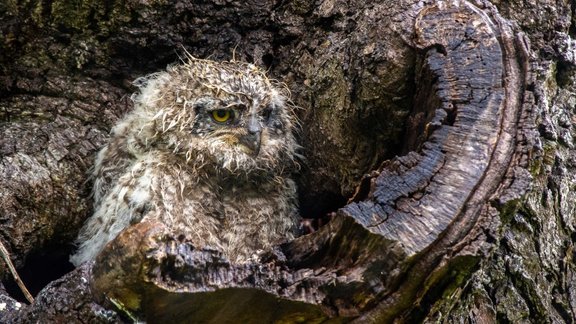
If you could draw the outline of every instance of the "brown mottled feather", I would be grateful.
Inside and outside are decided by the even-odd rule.
[[[294,138],[295,119],[285,88],[267,78],[261,70],[250,64],[234,62],[217,62],[190,57],[186,64],[170,66],[164,71],[136,80],[141,91],[133,96],[134,108],[113,130],[110,142],[98,154],[93,172],[95,212],[82,229],[77,240],[80,249],[70,259],[76,265],[93,258],[126,227],[133,223],[148,219],[160,220],[176,234],[183,234],[199,248],[210,247],[220,250],[233,262],[245,262],[274,245],[296,237],[298,221],[296,187],[290,176],[297,164],[296,159],[298,146]],[[218,110],[230,112],[231,119],[223,123],[217,122],[213,113]]]

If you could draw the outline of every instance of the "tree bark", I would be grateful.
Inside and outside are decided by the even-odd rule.
[[[33,273],[29,282],[53,281],[38,293],[32,305],[21,305],[5,290],[0,291],[0,322],[70,321],[93,322],[241,321],[246,322],[304,321],[413,322],[573,322],[576,317],[574,189],[576,184],[573,131],[576,66],[573,19],[574,8],[561,1],[347,1],[207,1],[199,2],[129,1],[79,2],[30,0],[0,3],[0,236],[20,271]],[[160,223],[139,223],[125,230],[94,261],[70,272],[65,258],[79,229],[92,210],[86,173],[113,124],[130,108],[131,80],[175,62],[184,49],[201,58],[246,60],[267,68],[273,77],[289,85],[303,125],[299,135],[307,161],[298,179],[302,216],[319,219],[331,212],[331,220],[317,231],[280,246],[254,264],[232,265],[216,251],[199,249],[175,237]],[[41,275],[49,259],[56,256],[60,263],[54,278]]]

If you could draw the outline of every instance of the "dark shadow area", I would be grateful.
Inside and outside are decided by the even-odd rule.
[[[69,261],[69,256],[72,250],[71,247],[60,247],[52,249],[46,249],[36,253],[31,254],[27,259],[26,264],[21,268],[17,270],[22,280],[32,295],[35,296],[47,285],[51,282],[60,278],[74,269],[74,267]],[[2,282],[10,296],[19,301],[24,303],[28,303],[22,292],[12,277],[9,274],[3,282]]]
[[[339,195],[334,192],[327,191],[314,193],[314,197],[304,190],[300,190],[299,196],[300,210],[300,214],[303,218],[310,219],[320,219],[346,205],[347,199],[341,195]]]

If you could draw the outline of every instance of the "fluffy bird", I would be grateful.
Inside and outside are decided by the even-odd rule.
[[[298,163],[297,144],[294,135],[296,121],[286,88],[267,78],[263,71],[251,64],[236,62],[218,62],[189,57],[186,63],[170,66],[166,70],[135,80],[139,92],[133,95],[134,109],[113,128],[110,142],[98,153],[92,175],[94,179],[93,191],[95,211],[82,228],[77,239],[78,251],[70,258],[73,264],[78,265],[93,258],[127,226],[145,220],[160,220],[176,235],[183,235],[198,248],[208,247],[221,251],[231,262],[240,263],[251,260],[260,253],[281,242],[293,239],[298,233],[299,218],[297,208],[296,185],[290,177]]]

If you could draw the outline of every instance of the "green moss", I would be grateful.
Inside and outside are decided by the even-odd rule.
[[[541,159],[535,159],[529,163],[528,169],[530,173],[533,177],[536,177],[543,173],[542,167],[543,169],[543,164]]]
[[[426,315],[442,310],[448,311],[453,308],[455,304],[459,301],[459,297],[465,284],[469,279],[478,266],[480,258],[475,256],[461,256],[451,260],[445,265],[434,272],[429,276],[424,285],[424,289],[421,290],[424,294],[420,301],[420,308],[413,312],[412,318],[416,320],[421,320]]]
[[[453,259],[446,265],[431,274],[426,281],[424,291],[435,293],[437,294],[439,286],[444,288],[441,295],[442,299],[452,296],[456,289],[461,287],[464,282],[467,281],[471,274],[478,264],[479,258],[472,256],[461,256]]]
[[[85,31],[90,29],[90,25],[93,21],[97,21],[99,25],[114,25],[114,21],[122,21],[122,19],[117,19],[126,13],[125,12],[119,15],[111,15],[107,18],[108,13],[104,2],[76,0],[53,1],[51,8],[51,24],[54,26],[61,26],[70,29],[81,31]],[[114,3],[115,7],[119,3]]]
[[[536,178],[540,177],[541,175],[545,175],[545,167],[553,165],[555,158],[557,147],[557,142],[545,141],[543,147],[543,153],[542,158],[536,159],[532,159],[529,163],[528,169],[531,175]]]
[[[193,318],[193,322],[219,322],[226,323],[230,322],[241,323],[324,323],[328,318],[318,306],[305,303],[280,299],[272,295],[257,289],[233,288],[228,288],[205,293],[170,293],[155,289],[146,293],[146,300],[141,311],[145,314],[145,318],[151,322],[190,322]]]
[[[69,29],[80,31],[86,31],[91,30],[101,36],[107,36],[117,31],[120,26],[127,23],[134,17],[130,16],[132,12],[145,12],[142,7],[156,8],[166,4],[167,0],[155,0],[144,2],[127,2],[121,0],[110,2],[83,0],[61,0],[52,2],[50,9],[49,23],[54,27],[62,27]],[[41,25],[45,22],[41,20],[36,22]]]
[[[140,301],[137,297],[136,300],[129,300],[128,303],[129,307],[114,298],[108,298],[107,300],[112,303],[118,312],[124,315],[132,320],[132,322],[136,323],[140,322],[136,315],[130,310],[130,308],[134,309],[136,304],[135,303],[139,304]]]
[[[500,213],[500,218],[503,224],[509,224],[520,207],[521,207],[522,203],[520,199],[515,199],[509,201],[502,205],[497,207]]]
[[[13,16],[17,14],[18,12],[18,1],[16,0],[2,0],[4,1],[0,2],[0,12],[4,11],[8,14]]]
[[[296,0],[290,2],[291,9],[297,14],[300,15],[307,15],[312,9],[313,2],[305,0]]]

